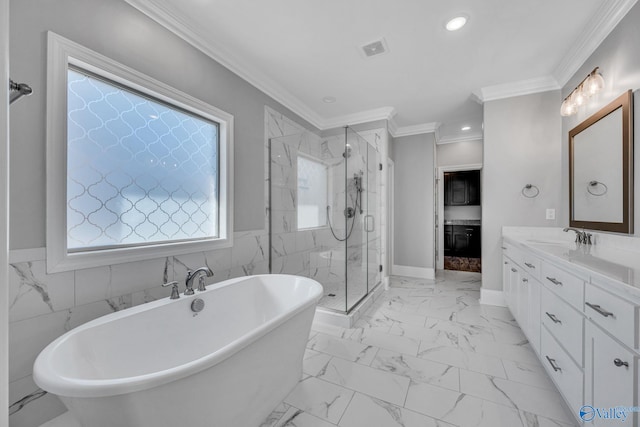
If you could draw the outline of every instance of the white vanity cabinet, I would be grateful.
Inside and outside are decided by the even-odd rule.
[[[539,357],[541,362],[566,401],[568,407],[579,422],[583,422],[578,415],[583,404],[600,410],[618,407],[636,407],[640,405],[640,311],[640,292],[636,289],[628,293],[617,278],[608,279],[603,274],[575,264],[552,253],[546,254],[541,248],[536,249],[514,239],[503,239],[503,289],[506,303]],[[640,427],[640,414],[629,412],[625,425]],[[613,425],[616,421],[596,416],[589,422],[596,426]]]
[[[634,407],[637,403],[637,389],[638,355],[631,351],[605,332],[593,322],[587,321],[586,325],[585,372],[585,403],[595,408]],[[629,413],[625,425],[638,426],[638,413]],[[618,420],[604,420],[595,416],[592,423],[597,426],[604,425],[612,425],[613,421],[621,422]]]
[[[505,285],[504,294],[506,303],[534,349],[539,353],[540,343],[540,305],[541,301],[540,284],[536,276],[530,273],[536,273],[535,268],[539,268],[539,259],[535,265],[532,257],[524,258],[524,253],[512,245],[506,244],[503,247],[503,277]],[[527,267],[525,262],[530,265],[535,267]]]

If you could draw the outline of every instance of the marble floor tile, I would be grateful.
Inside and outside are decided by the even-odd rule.
[[[421,382],[428,383],[459,392],[459,368],[403,354],[381,349],[377,354],[371,366],[375,368],[410,378],[414,382]]]
[[[324,353],[354,362],[360,363],[365,365],[369,365],[373,359],[378,349],[372,345],[362,344],[352,340],[340,338],[319,333],[310,339],[307,345],[308,349]]]
[[[399,352],[410,355],[417,355],[418,349],[420,344],[420,340],[402,336],[385,333],[376,330],[368,329],[362,329],[354,331],[356,332],[349,338],[364,345],[376,347]]]
[[[374,427],[378,426],[383,427],[456,427],[446,423],[390,403],[358,393],[356,393],[353,398],[339,424],[340,427]]]
[[[354,392],[338,385],[317,379],[316,377],[308,377],[305,379],[301,380],[291,393],[285,398],[284,403],[301,410],[305,412],[333,423],[337,423],[341,417],[352,397]]]
[[[284,403],[280,403],[272,412],[262,423],[259,427],[272,427],[276,426],[278,422],[282,419],[283,415],[291,408],[288,404]]]
[[[494,341],[490,341],[476,337],[471,337],[469,340],[470,345],[475,352],[489,356],[507,360],[520,361],[528,362],[533,364],[538,362],[538,358],[527,342],[519,344],[514,344],[502,343]]]
[[[444,347],[438,347],[432,348],[430,343],[422,342],[418,357],[429,360],[489,375],[506,378],[506,374],[501,359],[470,351],[463,350],[458,348]]]
[[[397,405],[402,405],[405,399],[410,380],[409,378],[369,367],[337,358],[333,358],[329,363],[325,371],[319,374],[317,378],[333,383],[346,388],[360,392]]]
[[[503,365],[509,380],[533,386],[550,390],[556,390],[555,386],[540,363],[530,363],[507,360],[503,360]]]
[[[309,413],[299,409],[291,407],[284,414],[280,420],[273,425],[273,427],[334,427],[337,425],[312,415]]]
[[[567,413],[562,402],[562,398],[558,391],[539,388],[499,378],[497,378],[470,371],[460,370],[460,392],[500,404],[563,422],[572,422],[571,415]]]
[[[322,353],[314,350],[306,349],[304,354],[303,365],[303,373],[313,376],[317,376],[326,366],[332,357],[330,354]]]
[[[412,383],[408,392],[405,408],[442,420],[461,427],[517,427],[523,425],[519,412],[515,409],[462,393],[460,393],[423,383]]]

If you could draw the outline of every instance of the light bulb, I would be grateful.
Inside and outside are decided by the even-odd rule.
[[[581,86],[576,89],[571,97],[572,102],[576,107],[580,107],[581,106],[585,103],[587,98],[583,92],[582,87],[583,86]]]
[[[585,88],[585,91],[589,97],[594,95],[604,88],[604,80],[602,76],[597,72],[588,77],[584,84]]]
[[[460,15],[460,16],[455,17],[450,20],[445,24],[445,28],[449,31],[456,31],[460,29],[467,23],[468,17],[464,15]]]
[[[571,101],[570,97],[567,97],[562,103],[560,112],[563,117],[569,116],[575,113],[576,109],[572,102]]]

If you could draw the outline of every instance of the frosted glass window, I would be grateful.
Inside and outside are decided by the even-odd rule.
[[[133,90],[79,69],[69,68],[67,78],[67,247],[69,252],[214,238],[219,237],[219,124]]]
[[[326,165],[319,161],[302,156],[298,156],[297,166],[298,176],[298,192],[297,219],[298,229],[313,228],[319,227],[327,225],[327,217],[328,181],[328,169]]]

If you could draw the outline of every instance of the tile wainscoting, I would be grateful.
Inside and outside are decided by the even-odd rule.
[[[269,272],[268,200],[268,138],[305,133],[304,128],[272,109],[265,107],[265,224],[264,229],[234,233],[234,246],[230,248],[122,264],[51,274],[47,274],[44,248],[11,251],[9,288],[10,298],[9,381],[10,405],[10,426],[15,427],[35,427],[67,411],[58,398],[39,389],[32,380],[32,368],[36,357],[47,344],[71,329],[106,314],[169,296],[171,290],[160,285],[172,280],[180,281],[183,291],[186,271],[206,265],[214,271],[214,277],[208,279],[208,284],[242,276]],[[277,272],[293,274],[300,273],[294,264],[281,265]]]

